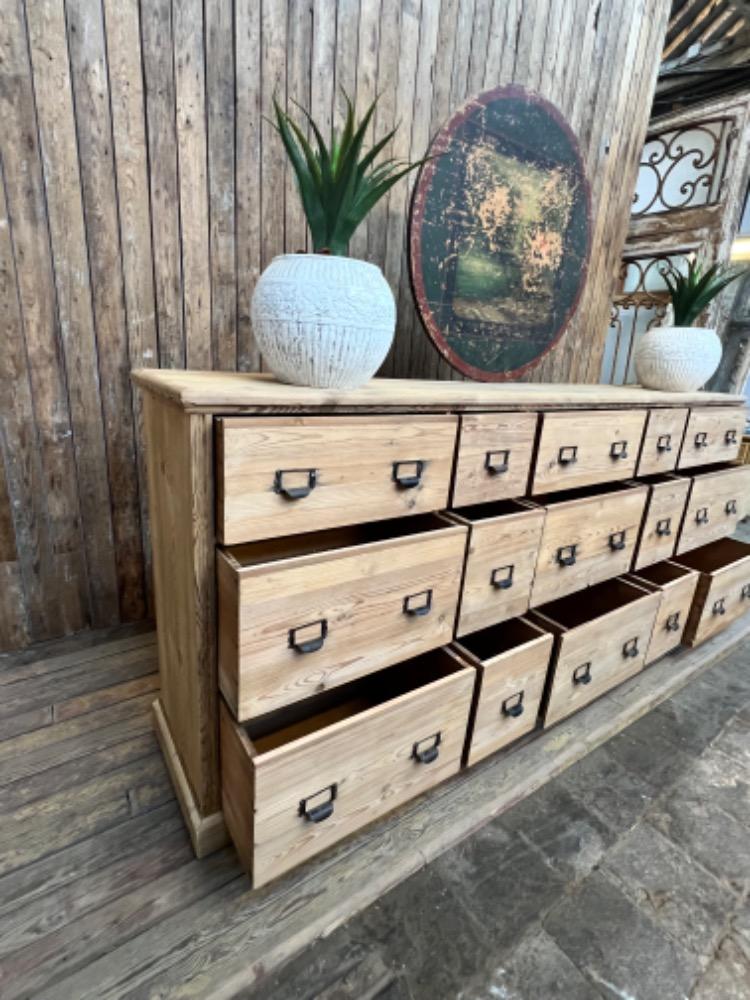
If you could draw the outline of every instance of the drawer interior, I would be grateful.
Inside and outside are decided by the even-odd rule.
[[[449,529],[455,527],[437,514],[422,514],[409,517],[393,519],[252,542],[227,547],[222,550],[238,567],[242,568],[371,543],[380,542],[432,531]]]
[[[592,621],[636,601],[644,596],[644,590],[620,578],[615,578],[548,603],[535,610],[553,625],[563,632]]]
[[[534,508],[528,503],[516,500],[503,500],[472,505],[455,509],[453,513],[465,521],[472,523],[478,521],[521,513],[525,513]]]
[[[400,696],[464,670],[466,666],[445,650],[439,649],[406,661],[385,670],[279,710],[243,725],[256,754],[263,754],[289,744],[303,737],[355,716]]]
[[[650,583],[658,587],[662,587],[690,575],[690,570],[673,562],[668,561],[664,561],[644,568],[637,571],[637,577]]]
[[[663,473],[661,474],[657,474],[642,476],[638,476],[637,480],[634,485],[640,484],[652,486],[656,486],[677,482],[676,478],[680,474],[670,473]]]
[[[697,466],[692,466],[688,469],[678,470],[673,473],[673,475],[683,478],[691,479],[712,474],[723,472],[742,467],[738,462],[720,462]]]
[[[533,496],[533,503],[542,506],[548,506],[563,502],[568,502],[625,493],[633,489],[636,484],[625,482],[605,483]]]
[[[685,553],[679,556],[680,563],[690,568],[706,573],[716,572],[750,555],[750,544],[731,538],[725,538]]]
[[[459,645],[480,661],[484,661],[529,643],[545,633],[523,618],[515,618],[462,637]]]

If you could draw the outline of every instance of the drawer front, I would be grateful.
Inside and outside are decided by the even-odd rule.
[[[218,534],[224,545],[427,512],[447,506],[457,424],[452,416],[386,417],[343,417],[225,418],[217,419],[218,493]]]
[[[253,868],[254,884],[259,886],[459,771],[476,674],[474,668],[468,668],[336,725],[254,759],[254,803]],[[331,815],[322,822],[310,821],[303,812],[325,801],[334,785],[336,794]],[[438,756],[422,763],[418,756],[433,747],[439,735]]]
[[[537,508],[526,512],[513,514],[475,523],[471,526],[457,633],[463,635],[521,615],[529,608],[534,575],[545,516],[543,510]]]
[[[518,739],[534,729],[538,718],[553,645],[553,636],[546,633],[518,648],[499,655],[480,669],[477,705],[467,758],[468,766]]]
[[[692,646],[698,645],[724,629],[728,625],[750,609],[750,555],[708,575],[701,573],[684,638],[686,644]]]
[[[648,493],[648,487],[639,486],[619,492],[554,504],[547,509],[532,592],[531,607],[536,606],[625,572],[630,568]]]
[[[638,461],[637,472],[639,476],[653,475],[673,471],[676,466],[682,443],[689,412],[686,408],[668,409],[649,410],[640,456]]]
[[[663,587],[661,591],[661,600],[655,622],[646,660],[647,665],[657,660],[667,653],[681,645],[698,582],[698,573],[694,572]]]
[[[689,481],[676,477],[670,481],[651,485],[640,537],[638,543],[634,564],[636,569],[667,559],[674,553],[687,501],[690,485]]]
[[[546,413],[542,415],[542,426],[534,473],[532,493],[551,492],[631,477],[635,471],[647,414],[645,410],[599,410]]]
[[[457,458],[452,503],[454,507],[522,496],[526,494],[538,417],[536,413],[520,413],[467,414],[461,417]]]
[[[452,638],[468,529],[455,526],[440,530],[237,571],[221,554],[219,560],[219,667],[221,690],[239,720],[246,720],[300,700],[449,642]]]
[[[648,593],[634,602],[562,634],[559,639],[558,654],[545,715],[545,725],[550,725],[571,714],[638,672],[643,668],[661,596],[656,593]],[[630,655],[630,650],[636,650],[636,655]]]
[[[691,410],[677,468],[682,469],[718,462],[733,461],[738,456],[746,420],[745,409],[740,407],[700,407]]]
[[[740,520],[750,512],[750,466],[742,465],[694,477],[686,506],[685,516],[676,551],[680,554],[734,533]]]

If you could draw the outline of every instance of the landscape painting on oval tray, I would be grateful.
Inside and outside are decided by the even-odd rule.
[[[415,190],[410,221],[410,268],[416,302],[425,327],[439,351],[458,371],[481,380],[502,380],[517,377],[539,362],[561,336],[577,304],[586,276],[590,244],[589,193],[577,141],[557,109],[538,95],[515,86],[495,89],[469,101],[438,133],[430,148],[431,160],[422,168]]]

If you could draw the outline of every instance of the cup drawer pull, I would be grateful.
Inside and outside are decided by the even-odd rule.
[[[513,587],[514,564],[495,568],[491,572],[490,580],[491,586],[497,589],[504,590]]]
[[[627,439],[613,442],[610,449],[610,455],[613,460],[617,460],[626,459],[628,456],[627,444],[628,445]]]
[[[712,614],[720,616],[726,614],[726,599],[723,597],[714,601],[712,608]]]
[[[520,717],[523,713],[525,707],[523,703],[524,693],[525,692],[521,691],[508,697],[502,702],[501,711],[503,716],[514,718]]]
[[[399,488],[406,489],[414,488],[420,485],[425,464],[423,460],[404,460],[395,462],[392,464],[392,478]]]
[[[577,453],[578,447],[574,445],[572,446],[561,446],[558,453],[558,464],[565,466],[568,465],[577,463]]]
[[[671,438],[671,434],[662,434],[657,438],[656,448],[659,453],[666,453],[672,451]]]
[[[318,470],[313,468],[307,468],[275,470],[273,488],[275,492],[290,500],[297,500],[307,497],[317,485]],[[285,485],[284,477],[298,477],[303,475],[307,480],[306,484],[298,485]]]
[[[439,755],[439,749],[442,738],[441,730],[433,735],[417,741],[413,745],[411,757],[418,763],[425,764],[429,764],[435,761]],[[424,747],[423,744],[429,744]]]
[[[557,551],[556,556],[557,563],[562,567],[570,566],[575,564],[577,559],[577,543],[574,544],[560,547]]]
[[[699,449],[704,448],[708,446],[708,437],[707,432],[699,432],[695,434],[694,443],[695,447]]]
[[[618,551],[623,550],[626,546],[626,530],[620,530],[609,535],[609,546],[612,551]]]
[[[487,451],[485,459],[485,468],[490,475],[496,475],[508,472],[509,465],[510,449],[505,449],[496,451]]]
[[[656,535],[662,537],[667,537],[672,535],[671,527],[671,517],[658,520],[656,526]]]
[[[322,619],[289,629],[288,640],[289,647],[301,654],[311,653],[320,650],[323,646],[328,633],[328,624],[327,619]],[[308,639],[301,639],[296,634],[305,630],[317,627],[319,633]]]
[[[737,502],[734,498],[733,500],[728,500],[725,506],[725,511],[728,516],[737,514]]]
[[[635,658],[639,653],[639,642],[637,636],[626,641],[623,646],[623,658]]]
[[[737,433],[736,429],[731,429],[726,431],[725,438],[725,443],[728,445],[733,445],[737,443]]]
[[[403,611],[407,616],[421,617],[427,615],[432,609],[433,592],[432,587],[428,589],[411,595],[406,596],[403,601]]]
[[[709,513],[707,507],[701,507],[696,511],[695,520],[697,524],[704,524],[708,523],[709,519]]]
[[[572,680],[574,685],[588,685],[592,679],[591,669],[592,665],[590,661],[588,661],[575,668],[572,675]]]
[[[334,813],[334,805],[337,795],[337,784],[334,783],[305,798],[300,801],[298,811],[298,815],[313,823],[319,823],[329,818]],[[311,801],[326,793],[328,793],[328,798],[315,805],[307,805]]]
[[[680,612],[678,611],[670,614],[667,618],[665,627],[668,632],[677,631],[680,626]]]

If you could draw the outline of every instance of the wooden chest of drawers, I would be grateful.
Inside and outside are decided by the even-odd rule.
[[[696,642],[745,604],[745,554],[734,548],[673,555],[692,545],[691,504],[737,501],[719,522],[726,535],[746,508],[746,471],[742,468],[693,468],[694,440],[711,461],[731,462],[739,447],[740,399],[716,394],[666,395],[632,387],[491,385],[376,380],[357,392],[320,391],[237,373],[142,371],[133,376],[143,392],[161,686],[154,718],[198,856],[226,843],[227,829],[258,886],[488,754],[576,710],[675,644],[674,628],[655,641],[660,612],[687,619],[687,589],[698,582],[686,636]],[[726,582],[725,609],[705,624],[704,604],[721,602],[717,580]],[[664,574],[656,568],[667,555],[685,564]],[[644,575],[640,582],[620,576],[637,567]]]

